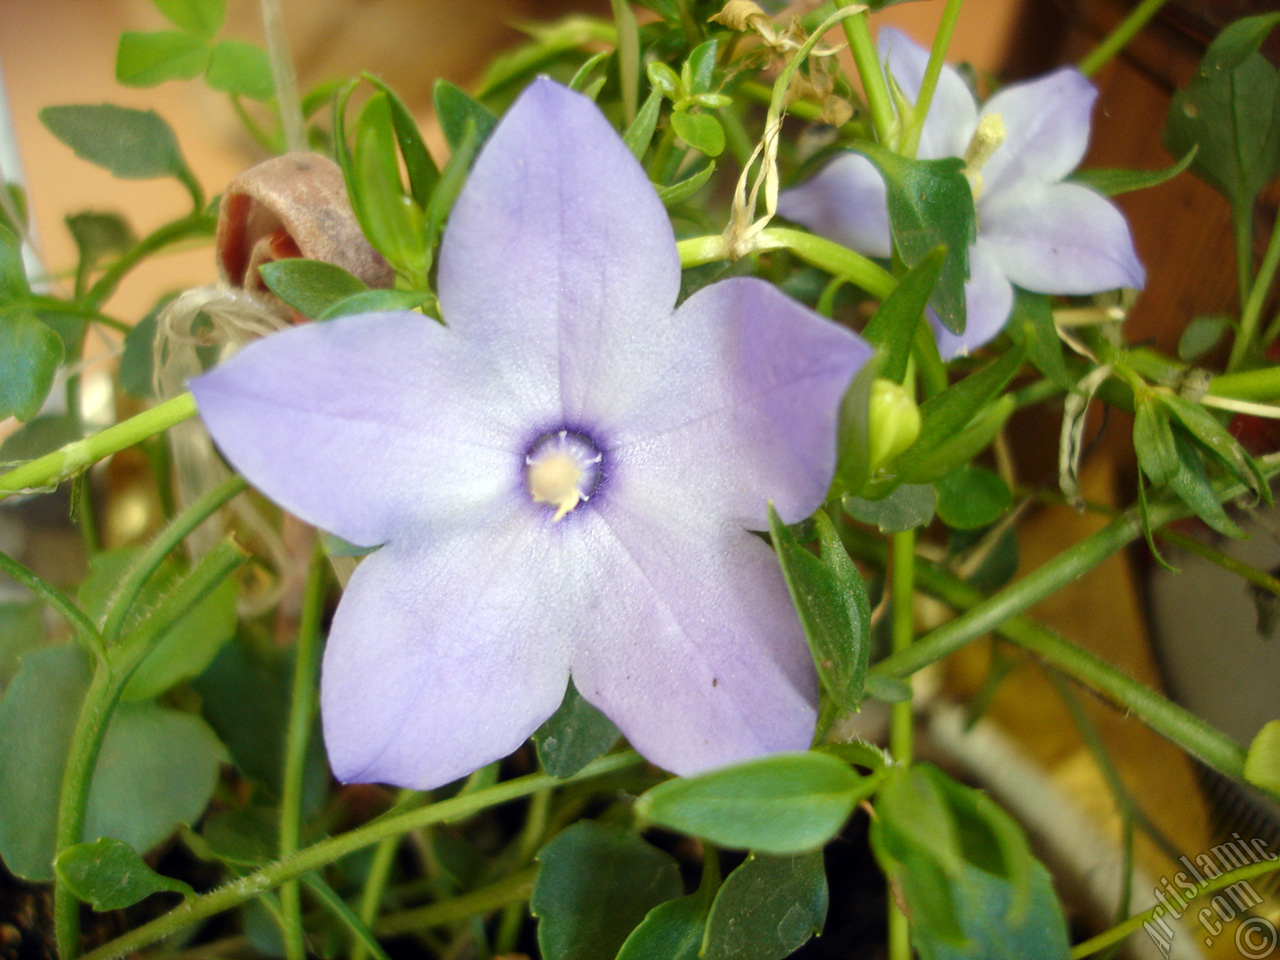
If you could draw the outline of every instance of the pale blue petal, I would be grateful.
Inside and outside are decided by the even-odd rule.
[[[970,278],[965,285],[967,323],[962,334],[953,334],[942,325],[931,309],[928,313],[942,358],[946,360],[969,353],[992,340],[1001,332],[1011,313],[1014,295],[1012,286],[981,236],[969,249]]]
[[[871,257],[888,258],[891,253],[891,236],[884,180],[871,162],[859,154],[848,153],[835,158],[810,180],[779,195],[778,214],[803,226],[815,233]]]
[[[983,201],[1007,190],[1018,190],[1023,187],[1058,182],[1078,166],[1087,150],[1092,109],[1097,96],[1097,89],[1075,68],[1065,67],[1035,80],[1009,85],[994,95],[983,108],[982,116],[1000,114],[1006,131],[1006,139],[982,168]]]
[[[297,326],[247,346],[239,355],[190,383],[202,418],[219,448],[232,465],[272,499],[309,522],[367,547],[404,535],[426,520],[464,516],[478,505],[509,492],[519,455],[523,428],[518,403],[494,386],[487,358],[435,322],[417,313],[377,313]]]
[[[921,135],[917,157],[921,160],[963,155],[977,127],[978,109],[974,95],[958,72],[948,65],[943,65]],[[914,104],[918,98],[929,58],[929,51],[917,45],[905,34],[893,28],[884,27],[878,32],[877,45],[880,58],[909,101]]]
[[[452,212],[440,252],[438,289],[444,321],[460,335],[486,345],[511,390],[542,411],[549,404],[569,421],[579,420],[592,403],[591,394],[625,373],[626,350],[674,306],[680,283],[680,264],[669,219],[645,173],[593,102],[545,78],[534,81],[515,103],[487,141]]]
[[[1052,294],[1088,294],[1120,288],[1141,289],[1146,274],[1137,256],[1125,217],[1110,201],[1081,184],[1063,183],[993,195],[981,208],[980,237],[1009,279],[1025,289]]]
[[[837,412],[845,389],[872,351],[859,337],[810,311],[759,279],[738,277],[704,288],[683,304],[673,319],[656,324],[651,332],[666,365],[640,380],[628,406],[621,407],[605,428],[611,448],[604,464],[619,485],[663,491],[656,503],[678,501],[700,504],[708,512],[757,530],[767,527],[766,503],[771,499],[785,522],[797,522],[817,509],[828,491],[835,465]]]
[[[572,646],[584,639],[574,628],[582,621],[584,576],[591,576],[587,547],[579,528],[554,529],[510,503],[476,514],[467,529],[437,530],[411,543],[393,543],[364,560],[354,574],[335,615],[326,646],[322,676],[322,716],[328,757],[335,774],[342,781],[379,782],[425,790],[447,783],[514,751],[560,704],[566,687]]]
[[[578,647],[573,663],[573,681],[584,697],[607,714],[645,758],[674,773],[688,775],[767,753],[808,749],[814,730],[817,689],[811,657],[772,551],[758,538],[726,526],[713,526],[699,519],[699,512],[715,513],[714,502],[675,504],[628,496],[614,499],[599,513],[607,528],[592,561],[611,587],[590,612],[591,632]]]

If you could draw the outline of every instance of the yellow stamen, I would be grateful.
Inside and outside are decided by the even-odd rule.
[[[582,498],[578,485],[582,477],[582,471],[575,459],[564,452],[555,452],[547,455],[530,464],[527,473],[529,490],[534,502],[551,504],[557,508],[552,522],[558,522],[581,502]]]
[[[982,182],[981,169],[1006,139],[1006,131],[1001,114],[992,114],[982,118],[964,154],[965,168],[965,175],[969,179],[974,199],[978,199],[982,191]]]

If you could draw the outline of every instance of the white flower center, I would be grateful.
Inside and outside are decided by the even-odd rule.
[[[588,501],[599,479],[602,454],[590,439],[579,433],[565,429],[544,435],[535,443],[525,458],[527,486],[533,503],[546,504],[554,508],[553,522],[558,522],[583,502]]]
[[[965,174],[970,183],[974,200],[978,200],[983,188],[981,170],[995,152],[1005,141],[1007,135],[1001,114],[991,114],[982,118],[964,154]]]

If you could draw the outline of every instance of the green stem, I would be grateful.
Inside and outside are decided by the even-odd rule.
[[[904,134],[900,153],[909,158],[915,158],[923,129],[961,8],[963,0],[946,0],[917,99],[912,111],[909,125]]]
[[[1213,378],[1208,389],[1209,395],[1250,401],[1269,402],[1280,400],[1280,365],[1224,374]]]
[[[847,19],[842,24],[864,91],[876,138],[881,143],[891,146],[896,121],[896,117],[882,67],[869,28],[869,15],[864,12]]]
[[[286,732],[284,768],[282,777],[279,852],[283,858],[294,853],[300,848],[301,808],[306,756],[316,709],[315,687],[328,562],[323,549],[318,545],[311,563],[305,590],[296,646],[289,718]],[[305,960],[306,951],[302,920],[300,891],[297,881],[290,881],[281,886],[280,896],[284,919],[284,940],[287,960]]]
[[[1079,63],[1078,69],[1087,77],[1091,77],[1104,65],[1120,52],[1163,6],[1166,0],[1145,0],[1131,11],[1104,40],[1104,41]]]
[[[401,842],[401,837],[392,837],[377,843],[361,897],[359,919],[371,929],[378,925],[378,915],[394,861]],[[423,793],[405,788],[399,794],[390,812],[397,813],[417,805],[423,798]],[[350,960],[365,960],[367,953],[366,945],[357,938],[352,946]]]
[[[1253,197],[1232,203],[1233,234],[1234,238],[1237,274],[1237,291],[1242,310],[1248,299],[1252,287],[1253,249]],[[1236,356],[1237,348],[1233,342],[1232,357]],[[1228,373],[1233,368],[1228,365]],[[1241,340],[1238,334],[1235,341]]]
[[[289,51],[280,0],[259,0],[276,98],[286,149],[290,151],[304,151],[308,149],[305,125],[302,115],[296,77]]]
[[[429,927],[450,925],[515,904],[521,904],[529,898],[537,872],[537,867],[528,867],[482,888],[444,901],[386,916],[374,926],[375,932],[384,936],[407,933]]]
[[[773,93],[772,88],[753,80],[746,80],[735,87],[733,92],[742,95],[755,102],[768,105],[772,102]],[[788,107],[788,114],[799,119],[811,122],[819,121],[824,111],[821,105],[809,100],[800,99],[792,102]],[[872,139],[874,135],[874,129],[858,119],[852,119],[837,129],[842,136],[866,139]]]
[[[643,763],[643,759],[631,750],[599,759],[571,777],[559,780],[544,774],[532,774],[398,815],[385,816],[355,830],[321,841],[201,896],[191,899],[156,919],[84,955],[83,960],[114,960],[171,935],[194,923],[242,904],[288,880],[298,878],[358,850],[387,838],[444,821],[464,818],[491,807],[530,795],[548,787],[572,783],[620,771]]]
[[[1228,555],[1195,539],[1170,528],[1154,531],[1156,536],[1246,580],[1257,587],[1276,596],[1280,596],[1280,579]]]
[[[62,592],[19,562],[0,551],[0,572],[21,584],[59,613],[75,631],[78,638],[96,657],[101,658],[105,652],[98,630],[79,608]]]
[[[1272,233],[1265,252],[1243,308],[1240,325],[1234,340],[1227,370],[1233,370],[1240,365],[1249,349],[1254,343],[1261,312],[1266,300],[1280,259],[1280,225]]]
[[[280,152],[280,144],[258,124],[244,106],[240,96],[230,95],[229,99],[236,115],[252,139],[262,148],[269,153],[274,154]]]
[[[1052,566],[1055,591],[1115,551],[1111,548],[1120,529],[1115,522],[1081,543],[1094,563],[1082,563],[1070,549],[995,597],[988,598],[966,582],[929,563],[917,559],[916,580],[922,589],[963,613],[913,645],[906,655],[895,654],[877,664],[872,671],[883,676],[904,677],[992,630],[1144,721],[1148,727],[1216,770],[1236,780],[1242,780],[1246,749],[1186,710],[1093,655],[1018,612],[1043,597],[1037,590],[1023,595],[1018,587]],[[867,562],[883,566],[886,560],[884,544],[872,536],[851,532],[848,541],[849,551]],[[1140,535],[1139,523],[1126,515],[1116,519],[1125,522],[1125,539],[1115,549]],[[1057,575],[1064,569],[1075,571],[1059,582]],[[1009,603],[1010,593],[1019,595]]]
[[[55,854],[81,842],[87,813],[89,786],[110,717],[121,688],[114,673],[104,662],[95,671],[86,693],[74,732],[61,786],[55,833]],[[58,879],[55,885],[54,898],[54,916],[55,936],[60,960],[74,960],[80,954],[80,900]]]
[[[191,393],[184,393],[131,418],[84,439],[68,444],[56,451],[26,463],[0,476],[0,500],[16,493],[50,487],[78,473],[100,460],[161,432],[195,415],[197,409]]]
[[[63,316],[100,324],[123,334],[130,332],[132,328],[129,324],[73,302],[46,295],[33,294],[23,300],[26,304],[41,312],[54,313]]]
[[[118,638],[129,610],[143,586],[163,561],[188,535],[224,504],[247,488],[247,481],[237,475],[227,479],[194,502],[168,525],[143,551],[133,563],[110,600],[109,611],[104,622],[102,632],[104,644],[109,650]]]
[[[197,211],[188,217],[166,224],[144,238],[111,263],[81,301],[81,305],[87,310],[97,311],[112,294],[126,274],[145,259],[163,248],[192,236],[213,236],[216,220],[201,211]]]
[[[1169,908],[1158,903],[1105,932],[1075,946],[1070,953],[1071,960],[1079,960],[1125,939],[1159,914],[1165,915]],[[1189,898],[1184,898],[1189,902],[1221,889],[1280,869],[1280,858],[1257,862],[1229,872],[1211,880],[1204,881],[1199,885],[1195,894]]]
[[[892,649],[896,653],[905,653],[911,646],[914,628],[915,557],[915,534],[913,530],[895,533],[891,537],[892,557],[890,567]],[[913,703],[909,700],[892,704],[890,736],[890,747],[896,764],[911,764],[913,752]],[[888,904],[889,960],[911,960],[909,921],[893,895],[887,897]]]

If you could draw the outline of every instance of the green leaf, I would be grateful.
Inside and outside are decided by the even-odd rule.
[[[205,40],[211,40],[222,27],[225,17],[225,0],[151,0],[161,13],[178,27]]]
[[[1180,337],[1177,350],[1179,359],[1190,364],[1215,348],[1232,323],[1229,317],[1222,315],[1196,317],[1184,330]]]
[[[0,308],[0,418],[13,416],[22,421],[29,421],[39,412],[52,387],[54,377],[65,353],[61,338],[30,311],[18,305]]]
[[[1168,479],[1168,486],[1198,517],[1215,530],[1228,537],[1242,538],[1246,535],[1227,514],[1218,499],[1215,491],[1208,479],[1201,456],[1189,438],[1180,430],[1174,430],[1174,438],[1179,464],[1177,471]]]
[[[670,207],[681,203],[693,196],[706,184],[714,173],[716,168],[715,162],[711,162],[700,171],[677,183],[669,186],[655,185],[656,192],[664,205]]]
[[[864,780],[839,759],[821,752],[778,754],[716,769],[694,777],[672,779],[651,789],[636,801],[637,814],[671,829],[730,847],[747,848],[770,854],[791,854],[819,848],[837,834],[864,793]]]
[[[147,179],[186,174],[186,168],[172,130],[167,123],[152,111],[141,111],[109,104],[48,106],[40,111],[40,119],[53,135],[73,150],[80,158],[106,169],[121,179]]]
[[[97,762],[90,791],[84,837],[89,841],[106,835],[123,841],[137,850],[146,851],[167,837],[179,824],[195,822],[211,798],[226,751],[200,718],[144,703],[122,705],[114,712]],[[0,703],[0,855],[12,872],[34,883],[53,880],[52,868],[59,790],[73,731],[90,678],[88,659],[79,648],[63,644],[29,653]]]
[[[396,132],[389,98],[384,92],[377,92],[368,99],[360,115],[352,158],[353,181],[348,185],[353,207],[369,241],[400,272],[415,276],[425,273],[427,245],[422,210],[405,191],[401,179]]]
[[[235,96],[242,96],[262,102],[271,100],[275,95],[275,86],[268,55],[264,50],[253,44],[237,40],[228,40],[217,43],[211,50],[205,81],[210,88]]]
[[[653,907],[682,894],[678,867],[672,858],[630,832],[584,820],[564,830],[541,850],[538,856],[540,866],[530,902],[531,913],[538,918],[538,941],[543,960],[613,960],[627,937]]]
[[[602,76],[593,80],[593,75],[598,67],[605,63],[611,55],[611,51],[603,50],[587,58],[578,69],[568,84],[569,89],[583,94],[594,100],[608,76]]]
[[[790,857],[772,857],[753,854],[728,877],[716,895],[708,921],[701,956],[706,960],[782,960],[823,930],[828,907],[828,892],[822,853],[815,851]]]
[[[642,160],[652,140],[656,125],[662,100],[662,91],[655,87],[651,91],[637,112],[636,117],[623,134],[623,140],[637,160]]]
[[[438,185],[433,193],[426,212],[426,236],[428,248],[433,248],[443,233],[444,225],[461,190],[472,162],[479,147],[477,128],[474,121],[469,120],[462,140],[452,154],[443,171]]]
[[[930,482],[950,472],[950,466],[938,474],[936,464],[931,462],[933,455],[958,435],[1004,388],[1021,366],[1025,353],[1021,347],[1015,347],[1002,355],[985,368],[973,373],[927,400],[920,406],[921,430],[916,443],[889,465],[889,469],[905,482]]]
[[[1222,31],[1209,48],[1193,81],[1174,95],[1166,119],[1164,141],[1173,156],[1183,156],[1194,147],[1199,148],[1191,169],[1221,192],[1239,209],[1247,206],[1280,169],[1280,74],[1257,50],[1278,19],[1276,13],[1239,20]]]
[[[967,530],[983,528],[995,522],[1012,504],[1012,494],[1007,485],[999,475],[984,467],[966,464],[934,484],[938,494],[937,511],[940,518],[952,529]]]
[[[351,296],[370,291],[366,284],[339,266],[323,261],[294,258],[288,258],[261,265],[259,272],[262,280],[277,297],[306,317],[319,318],[340,302]]]
[[[696,46],[691,52],[682,70],[682,81],[687,95],[691,96],[711,92],[718,45],[717,39],[710,39]]]
[[[874,164],[886,182],[889,217],[893,238],[904,262],[910,267],[916,266],[938,246],[945,246],[947,252],[931,302],[942,324],[953,333],[963,333],[966,321],[964,285],[969,276],[969,247],[976,239],[976,217],[971,189],[965,176],[963,160],[955,157],[933,160],[909,160],[878,146],[860,142],[855,148]]]
[[[280,794],[293,668],[291,652],[280,650],[251,652],[244,643],[232,642],[224,646],[212,663],[192,684],[202,703],[204,717],[225,743],[237,768],[249,779],[263,786],[276,797]],[[307,747],[303,810],[316,810],[322,802],[329,777],[317,723]]]
[[[122,390],[131,396],[142,399],[154,398],[154,349],[159,313],[167,299],[149,314],[133,326],[125,336],[119,368],[119,379]]]
[[[882,533],[896,533],[925,526],[933,519],[937,503],[937,495],[933,486],[926,484],[903,484],[896,487],[883,498],[872,500],[851,496],[842,499],[842,508],[857,521],[876,526]]]
[[[1251,742],[1245,761],[1244,774],[1246,781],[1275,793],[1280,793],[1280,719],[1267,722]]]
[[[668,99],[675,100],[681,95],[682,82],[680,78],[670,66],[659,60],[654,60],[649,62],[646,69],[651,86]]]
[[[615,725],[600,711],[584,699],[570,680],[561,705],[556,711],[533,735],[540,765],[551,776],[559,778],[569,777],[578,772],[594,759],[611,749],[621,736]]]
[[[946,259],[946,247],[939,247],[932,250],[899,279],[893,291],[884,299],[863,331],[864,338],[883,351],[885,357],[880,369],[880,376],[901,384],[905,377],[917,326],[940,277]]]
[[[717,118],[709,114],[678,111],[671,114],[670,121],[678,137],[691,147],[710,157],[716,157],[724,150],[725,138],[723,128]]]
[[[42,645],[45,639],[45,631],[42,615],[42,605],[38,602],[25,602],[10,601],[0,603],[0,696],[19,669],[19,658]]]
[[[386,95],[396,138],[408,177],[411,197],[425,211],[440,178],[440,173],[423,140],[417,125],[409,108],[391,88],[375,77],[367,76],[368,80]]]
[[[698,960],[712,900],[700,891],[694,894],[665,902],[652,909],[641,923],[627,938],[615,960]]]
[[[1076,379],[1067,367],[1061,340],[1054,321],[1051,304],[1047,296],[1015,288],[1014,306],[1005,329],[1014,342],[1025,348],[1027,359],[1047,378],[1069,392],[1075,385]]]
[[[433,100],[436,114],[451,150],[456,152],[464,140],[468,121],[474,122],[476,140],[472,148],[478,151],[492,131],[497,122],[497,117],[489,109],[473,99],[455,85],[445,80],[437,80],[433,92]]]
[[[770,502],[768,510],[770,533],[793,603],[801,620],[820,679],[833,700],[845,711],[857,711],[861,702],[869,655],[870,609],[865,586],[856,567],[850,559],[829,517],[821,510],[814,517],[822,553],[820,557],[806,550],[783,523]]]
[[[209,50],[200,39],[187,33],[174,31],[144,32],[126,31],[121,35],[117,51],[115,69],[116,80],[123,85],[135,87],[153,87],[171,80],[191,80],[204,71],[209,61]]]
[[[1180,160],[1166,168],[1154,170],[1096,169],[1078,170],[1068,178],[1108,196],[1112,196],[1156,186],[1168,181],[1182,172],[1192,164],[1198,151],[1198,145],[1193,145]]]
[[[420,291],[415,291],[388,289],[373,289],[356,292],[344,297],[333,303],[314,319],[323,321],[356,314],[395,311],[404,311],[416,309],[430,298],[430,294]]]
[[[214,659],[221,648],[234,634],[237,618],[238,583],[234,578],[228,578],[196,605],[186,617],[155,639],[152,649],[135,670],[122,695],[125,701],[149,700],[180,682],[200,675]],[[141,551],[131,546],[97,554],[91,559],[89,574],[81,585],[78,598],[82,608],[91,619],[101,622],[114,598],[114,591]],[[127,635],[143,625],[146,614],[158,608],[165,597],[180,584],[182,571],[174,561],[166,561],[146,583],[123,622],[122,635]]]
[[[0,224],[0,304],[5,300],[25,298],[30,292],[22,254],[22,245],[18,235],[6,226]]]
[[[985,960],[1068,960],[1070,952],[1066,922],[1049,874],[1038,862],[1031,865],[1029,906],[1017,916],[1011,917],[1013,890],[1010,883],[968,864],[963,867],[959,879],[952,884],[953,901],[965,938],[965,946],[957,947],[944,939],[932,937],[932,925],[928,922],[911,924],[912,940],[922,960],[968,960],[979,955]]]
[[[196,892],[187,884],[154,872],[131,846],[114,838],[104,837],[89,843],[77,844],[66,849],[56,858],[55,869],[59,881],[67,886],[78,899],[90,903],[96,911],[105,911],[123,909],[155,893],[168,892],[180,893],[184,898],[194,897]]]
[[[1161,393],[1157,395],[1158,400],[1196,441],[1211,452],[1217,460],[1242,482],[1250,485],[1264,502],[1271,502],[1270,486],[1256,463],[1224,425],[1210,412],[1198,404],[1177,395]]]
[[[8,195],[15,213],[18,219],[17,224],[11,220],[6,207],[0,206],[0,226],[5,228],[15,233],[20,233],[20,228],[25,228],[29,221],[26,196],[21,185],[12,182],[4,183],[0,178],[0,186]]]
[[[77,417],[66,414],[38,416],[11,435],[0,446],[0,463],[11,464],[33,459],[55,451],[68,444],[83,438],[85,434]]]
[[[1165,412],[1149,392],[1136,396],[1133,441],[1139,464],[1153,484],[1160,485],[1168,483],[1181,467],[1171,425]]]
[[[76,290],[81,291],[86,286],[89,275],[104,259],[124,252],[136,244],[136,239],[127,222],[120,215],[85,211],[67,216],[66,223],[76,244],[78,252],[78,264],[76,274]]]

